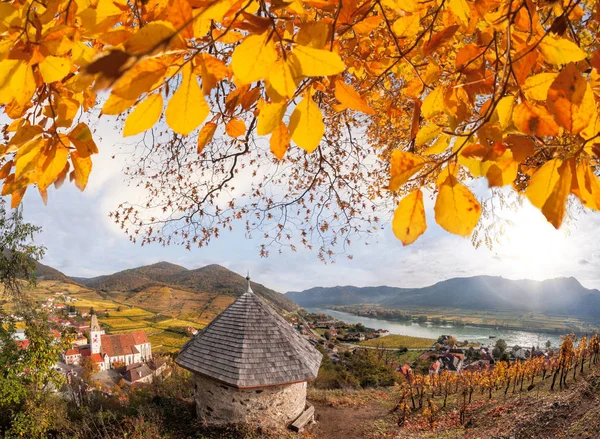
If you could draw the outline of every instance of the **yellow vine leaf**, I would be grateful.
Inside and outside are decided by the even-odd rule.
[[[572,172],[573,168],[572,163],[574,159],[569,159],[564,161],[558,169],[558,180],[552,189],[549,196],[542,207],[541,210],[548,221],[557,229],[561,226],[566,210],[566,205],[567,199],[570,193],[573,180]]]
[[[316,49],[323,49],[329,37],[330,25],[322,20],[317,22],[309,22],[303,23],[296,37],[296,42],[301,45],[305,46],[309,46]]]
[[[556,136],[559,132],[559,127],[552,116],[545,107],[535,105],[525,101],[514,107],[513,112],[513,123],[519,131],[525,134],[536,136]]]
[[[547,98],[548,90],[558,75],[557,73],[542,73],[528,77],[521,88],[527,98],[532,100],[545,101]]]
[[[591,209],[600,210],[600,182],[594,172],[588,161],[581,161],[576,168],[576,174],[578,189],[578,194],[577,194],[583,205]]]
[[[217,124],[213,122],[207,122],[202,128],[199,133],[198,138],[197,153],[200,154],[208,143],[212,140],[217,127]]]
[[[243,42],[235,49],[232,56],[231,67],[237,81],[241,84],[249,84],[269,77],[273,64],[277,61],[278,55],[273,40],[268,40],[270,32],[266,32],[261,35],[251,35],[245,38]]]
[[[0,104],[9,104],[13,100],[22,105],[28,103],[32,98],[36,88],[35,80],[33,75],[32,68],[25,62],[21,60],[6,59],[0,62]]]
[[[593,92],[587,81],[582,77],[574,63],[569,63],[558,75],[548,90],[548,97],[547,101],[548,107],[554,118],[566,131],[575,134],[580,132],[587,127],[593,114],[597,111]]]
[[[290,134],[287,126],[282,122],[280,122],[279,126],[274,130],[271,136],[270,141],[270,147],[271,151],[278,159],[282,160],[290,145]]]
[[[412,176],[422,168],[426,161],[418,155],[398,149],[397,149],[392,152],[390,160],[390,173],[389,190],[394,191],[398,190],[400,186],[407,182]]]
[[[50,83],[62,80],[70,71],[70,61],[64,57],[52,56],[47,56],[38,66],[43,79],[45,82]]]
[[[422,192],[420,189],[412,192],[402,199],[395,211],[392,223],[392,230],[396,237],[401,241],[404,246],[411,244],[417,240],[425,231],[427,227]]]
[[[297,61],[300,74],[304,76],[328,76],[335,75],[344,71],[345,65],[337,53],[326,50],[316,49],[308,46],[296,45],[291,54]]]
[[[35,138],[20,148],[15,156],[15,179],[20,179],[25,174],[34,171],[37,165],[38,160],[46,143],[45,139],[41,138]]]
[[[294,109],[290,118],[289,127],[292,140],[300,147],[311,154],[318,146],[325,132],[325,128],[322,115],[319,108],[308,92]]]
[[[43,155],[40,161],[40,165],[37,171],[37,185],[40,190],[45,191],[51,184],[55,182],[67,164],[69,154],[69,150],[59,142],[56,142],[47,152],[47,154]]]
[[[125,100],[135,101],[144,93],[151,91],[154,86],[162,81],[166,74],[169,66],[167,63],[168,59],[154,58],[148,58],[142,60],[124,74],[113,86],[112,93],[120,97]]]
[[[434,124],[429,124],[422,127],[417,134],[415,141],[415,146],[422,146],[428,143],[437,137],[442,133],[442,127]]]
[[[433,144],[422,153],[424,155],[431,155],[440,154],[444,152],[448,147],[452,138],[453,137],[443,133],[439,135],[439,136]],[[418,140],[418,135],[417,138]]]
[[[281,96],[290,98],[293,97],[296,91],[296,84],[293,73],[287,60],[281,58],[275,62],[272,67],[269,76],[269,81],[274,90]]]
[[[245,134],[246,130],[246,126],[243,120],[238,118],[233,118],[226,124],[225,129],[226,133],[231,137],[235,138]]]
[[[182,70],[182,80],[180,86],[171,98],[169,102],[165,113],[167,124],[176,132],[183,135],[187,135],[198,127],[206,118],[209,112],[209,108],[195,76],[192,72],[191,63],[187,63]]]
[[[447,231],[454,234],[465,237],[470,235],[480,219],[481,213],[481,205],[469,189],[458,181],[455,176],[449,175],[439,187],[439,191],[434,208],[436,222]]]
[[[287,108],[287,102],[285,101],[274,103],[259,103],[259,112],[257,124],[257,135],[269,135],[280,123]]]
[[[80,122],[68,135],[70,142],[76,147],[79,157],[84,158],[88,157],[92,154],[98,153],[98,149],[93,139],[92,133],[89,128],[84,122]]]
[[[153,127],[159,119],[163,109],[163,98],[161,93],[155,93],[145,98],[141,103],[137,105],[127,118],[124,125],[123,136],[132,136],[143,132]]]
[[[496,107],[496,112],[498,117],[498,121],[502,129],[505,129],[512,124],[512,115],[515,101],[514,97],[509,95],[510,96],[506,96],[499,101]]]
[[[539,50],[544,58],[549,64],[558,65],[569,64],[567,63],[581,61],[587,57],[586,53],[582,50],[573,42],[565,38],[556,38],[551,35],[547,35],[539,44]]]
[[[91,157],[81,157],[77,151],[71,152],[71,159],[73,166],[73,170],[71,175],[71,179],[75,182],[76,187],[83,191],[87,185],[88,181],[92,168],[92,162]]]
[[[466,0],[449,0],[448,6],[452,12],[459,20],[465,24],[469,22],[469,17],[471,13],[469,6]]]
[[[336,80],[335,85],[335,96],[338,101],[343,105],[348,108],[361,112],[368,114],[374,114],[374,110],[368,106],[367,102],[356,91],[349,85],[340,80]]]
[[[101,114],[110,115],[118,115],[124,112],[128,109],[135,105],[136,99],[125,99],[118,96],[114,94],[111,94],[106,101],[102,107]]]

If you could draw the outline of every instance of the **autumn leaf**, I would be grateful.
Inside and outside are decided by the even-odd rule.
[[[158,20],[149,23],[143,27],[124,43],[124,47],[127,52],[133,54],[151,54],[154,50],[159,49],[161,45],[163,50],[169,47],[182,49],[185,46],[181,37],[171,22]]]
[[[374,110],[368,106],[367,102],[349,85],[338,79],[335,83],[335,96],[338,101],[343,105],[348,108],[367,114],[374,114]]]
[[[275,91],[282,96],[287,97],[293,97],[296,90],[296,84],[293,73],[287,61],[283,59],[278,59],[273,65],[270,71],[269,78],[269,82]]]
[[[176,132],[183,135],[187,135],[198,127],[206,118],[209,112],[209,107],[199,86],[195,76],[192,72],[191,68],[191,64],[187,63],[182,70],[182,78],[180,86],[171,98],[169,102],[165,113],[167,124]]]
[[[558,75],[557,73],[541,73],[539,74],[528,77],[523,84],[522,89],[528,99],[542,101],[547,100],[548,90]]]
[[[519,131],[525,134],[536,136],[556,136],[559,132],[559,128],[552,116],[545,107],[535,105],[525,101],[515,106],[513,110],[513,123]]]
[[[197,149],[197,153],[200,154],[208,143],[212,140],[217,127],[217,124],[213,122],[207,122],[202,128],[199,133],[198,138]]]
[[[322,114],[319,108],[312,98],[307,94],[294,109],[290,118],[289,127],[291,138],[298,146],[310,153],[316,149],[320,142],[325,131]]]
[[[586,128],[589,123],[592,116],[596,111],[596,106],[593,92],[585,79],[581,76],[574,63],[570,63],[564,68],[556,78],[548,90],[548,108],[556,121],[570,133],[576,134]]]
[[[269,134],[280,124],[287,107],[287,102],[283,101],[277,103],[262,103],[259,107],[259,112],[257,124],[257,135],[265,135]]]
[[[155,93],[145,98],[141,103],[137,105],[127,118],[125,122],[123,133],[124,137],[135,135],[145,131],[153,127],[159,119],[163,109],[163,99],[161,93]]]
[[[84,190],[87,185],[88,181],[92,168],[92,164],[91,157],[81,157],[77,151],[71,152],[71,159],[73,166],[72,176],[72,180],[74,180],[76,186],[82,191]]]
[[[299,73],[304,76],[326,76],[335,75],[344,71],[345,65],[337,53],[331,52],[327,50],[316,49],[308,46],[296,45],[291,54],[297,61],[299,68]]]
[[[419,156],[412,153],[397,149],[392,152],[390,160],[390,179],[388,187],[390,191],[396,191],[405,183],[417,172],[422,168],[425,163],[425,160]]]
[[[587,56],[585,52],[580,49],[575,43],[565,38],[556,38],[550,35],[548,35],[539,43],[539,50],[546,61],[551,64],[556,65],[562,65],[583,60]]]
[[[280,122],[279,126],[273,131],[270,140],[270,147],[271,151],[278,159],[282,160],[290,145],[290,134],[287,126],[282,122]]]
[[[238,118],[233,118],[226,124],[225,129],[226,133],[230,136],[235,138],[240,136],[246,133],[246,127],[244,121]]]
[[[278,56],[273,41],[269,39],[270,32],[266,32],[261,35],[251,35],[245,38],[243,42],[237,47],[233,53],[231,60],[231,67],[236,78],[241,84],[249,84],[269,77],[272,66],[277,60]]]
[[[60,143],[56,143],[49,149],[47,153],[41,157],[39,169],[37,172],[37,185],[40,190],[46,190],[51,184],[55,182],[67,164],[69,154],[69,150]]]
[[[588,161],[582,161],[577,166],[576,171],[576,175],[578,187],[578,194],[577,194],[583,205],[591,209],[600,210],[600,182],[594,172]]]
[[[70,71],[70,62],[67,58],[54,56],[49,55],[39,65],[40,72],[44,81],[50,83],[62,80]]]
[[[513,135],[508,135],[504,141],[508,147],[512,151],[513,157],[516,161],[521,162],[525,161],[529,156],[533,155],[535,149],[535,145],[532,140],[527,137],[523,136]]]
[[[393,24],[392,28],[397,38],[411,38],[416,36],[419,32],[421,28],[420,23],[420,18],[418,14],[410,15],[403,16],[397,19]]]
[[[428,94],[423,101],[421,109],[422,114],[426,119],[430,119],[434,116],[444,111],[444,92],[445,90],[441,87],[437,87]]]
[[[84,158],[88,157],[92,154],[98,153],[98,149],[95,143],[91,132],[88,127],[84,122],[80,122],[69,134],[68,137],[72,144],[76,147],[79,157]]]
[[[392,221],[392,229],[396,237],[402,242],[404,246],[411,244],[420,236],[425,232],[427,226],[426,223],[424,206],[423,201],[423,195],[420,189],[412,192],[402,199],[399,204],[394,213],[394,217]]]
[[[479,221],[481,214],[481,206],[470,190],[459,182],[457,178],[450,174],[446,179],[439,187],[439,191],[434,208],[436,222],[448,232],[465,237],[470,235]]]

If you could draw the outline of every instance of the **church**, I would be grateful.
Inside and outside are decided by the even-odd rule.
[[[98,366],[100,371],[111,369],[121,366],[128,366],[134,364],[148,361],[152,359],[152,354],[151,345],[144,331],[135,331],[131,333],[125,334],[106,335],[104,330],[99,325],[96,315],[92,315],[91,320],[89,342],[89,347],[69,349],[64,355],[66,364],[79,364],[82,357],[90,357]]]

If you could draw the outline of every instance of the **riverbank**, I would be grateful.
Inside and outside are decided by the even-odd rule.
[[[324,308],[307,308],[308,312],[322,313],[351,324],[361,323],[368,327],[386,330],[393,334],[430,339],[437,339],[440,335],[449,334],[455,336],[457,340],[481,343],[483,345],[493,345],[496,339],[502,338],[511,346],[517,345],[526,347],[537,346],[545,346],[548,340],[552,346],[558,346],[561,341],[560,335],[570,331],[566,331],[559,333],[549,333],[540,331],[522,330],[503,328],[476,326],[472,325],[456,326],[451,324],[441,325],[436,325],[424,323],[420,324],[410,321],[397,321],[356,315],[348,312]]]

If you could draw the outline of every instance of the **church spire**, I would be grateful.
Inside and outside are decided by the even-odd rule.
[[[248,284],[247,287],[247,293],[253,293],[252,289],[251,288],[250,279],[249,270],[248,270],[246,278]]]
[[[100,326],[99,325],[96,314],[93,314],[91,318],[91,322],[90,329],[92,331],[96,331],[100,332],[102,330]]]

